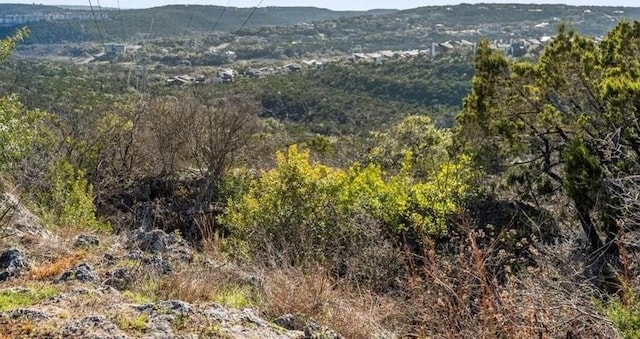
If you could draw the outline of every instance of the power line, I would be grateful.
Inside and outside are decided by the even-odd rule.
[[[154,17],[152,17],[151,20],[149,30],[145,39],[143,40],[148,40],[150,37],[152,32],[154,21]]]
[[[99,34],[101,38],[102,43],[104,46],[105,42],[104,35],[103,35],[98,22],[93,6],[91,0],[89,0],[89,4],[94,21]]]
[[[227,3],[219,15],[214,24],[211,30],[211,31],[215,31],[215,29],[219,23],[221,19],[228,9],[231,2],[231,0],[228,0]]]
[[[120,0],[117,0],[118,12],[118,17],[120,21],[123,40],[125,38],[126,32],[122,15],[120,4]]]
[[[191,10],[191,14],[187,24],[185,27],[185,33],[188,32],[196,11],[192,9]],[[189,8],[188,6],[187,8]]]
[[[106,25],[106,21],[104,13],[100,4],[99,0],[96,0],[99,11],[101,17],[103,29],[106,35],[110,34],[107,32]]]
[[[240,27],[236,32],[234,35],[234,37],[238,35],[239,33],[244,27],[252,17],[260,6],[262,4],[263,0],[260,0],[257,5],[253,8],[249,15],[244,21]]]

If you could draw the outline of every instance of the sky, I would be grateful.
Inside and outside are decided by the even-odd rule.
[[[443,5],[460,3],[460,1],[444,0],[427,1],[421,0],[263,0],[261,6],[309,6],[339,10],[364,10],[380,8],[405,9],[433,5]],[[252,7],[258,4],[260,0],[100,0],[92,0],[93,5],[99,4],[104,7],[118,7],[118,1],[121,8],[143,8],[160,6],[170,4],[193,4],[244,7]],[[640,6],[639,0],[570,0],[566,1],[556,0],[530,0],[520,1],[516,0],[506,1],[495,1],[488,0],[480,1],[466,0],[465,3],[535,3],[539,4],[560,3],[575,5],[635,6]],[[49,5],[88,5],[90,0],[0,0],[0,3],[33,3]]]

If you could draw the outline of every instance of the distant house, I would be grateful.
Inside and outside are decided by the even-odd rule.
[[[112,43],[108,43],[104,45],[106,55],[114,56],[124,55],[126,52],[126,44]]]
[[[507,52],[507,54],[515,58],[519,58],[524,56],[527,54],[528,50],[526,46],[524,41],[517,41],[512,43]]]
[[[468,48],[473,48],[477,45],[476,44],[470,41],[463,39],[458,42],[458,43],[460,46]]]
[[[233,69],[219,69],[218,72],[218,77],[221,78],[223,83],[230,83],[234,81],[235,77],[235,73]]]
[[[248,77],[253,78],[258,78],[262,75],[262,71],[255,69],[250,69],[244,74]]]
[[[167,79],[167,85],[170,86],[182,86],[188,84],[185,80],[177,77],[175,77]]]
[[[177,77],[177,79],[179,79],[185,82],[186,83],[190,83],[194,82],[195,78],[189,75],[182,75]]]
[[[172,77],[168,79],[167,80],[167,85],[172,86],[181,86],[188,85],[194,83],[194,78],[188,75],[181,75],[179,76]]]
[[[432,56],[447,54],[453,51],[455,48],[451,42],[448,41],[444,43],[433,43],[431,52]]]
[[[382,56],[387,59],[391,59],[399,55],[399,54],[389,50],[385,50],[380,52],[381,56]]]
[[[313,59],[315,60],[302,60],[302,64],[308,67],[312,67],[316,66],[317,62],[317,60]]]
[[[312,60],[302,60],[302,64],[306,67],[309,68],[313,68],[320,69],[320,70],[324,69],[324,63],[318,60],[314,59]]]
[[[235,61],[237,57],[237,53],[233,51],[226,51],[225,54],[228,59],[232,61]]]
[[[553,40],[553,37],[549,36],[542,36],[540,39],[541,43],[547,43]]]
[[[369,59],[368,55],[367,55],[363,53],[354,53],[352,56],[352,61],[357,62],[365,61]]]
[[[293,72],[300,72],[302,70],[302,66],[299,64],[287,64],[289,65],[285,65],[285,67],[288,71]]]
[[[222,72],[221,76],[223,83],[230,83],[234,81],[234,75],[230,73],[225,73],[227,72],[223,73]]]
[[[405,51],[401,53],[401,57],[404,58],[410,58],[415,57],[421,54],[419,50],[408,50],[410,51]]]

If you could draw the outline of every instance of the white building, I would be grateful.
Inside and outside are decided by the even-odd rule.
[[[126,52],[126,47],[128,47],[124,44],[114,43],[108,43],[104,45],[106,55],[124,55]]]

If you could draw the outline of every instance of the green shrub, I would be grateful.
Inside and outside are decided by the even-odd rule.
[[[32,305],[52,296],[57,294],[59,291],[52,287],[38,287],[40,288],[26,289],[22,290],[14,289],[8,289],[0,291],[0,312],[12,310],[18,308]]]
[[[41,195],[41,202],[50,209],[50,213],[53,218],[52,222],[59,227],[64,227],[80,229],[86,229],[94,231],[109,231],[109,225],[98,220],[95,214],[95,208],[93,200],[93,188],[88,182],[83,171],[76,169],[68,161],[60,160],[55,162],[51,165],[49,173],[50,191]]]
[[[358,226],[357,218],[364,215],[372,217],[387,227],[389,232],[401,235],[408,233],[416,238],[437,237],[447,234],[447,219],[461,210],[463,199],[471,192],[470,182],[474,177],[469,158],[464,156],[444,163],[424,180],[418,180],[412,177],[412,153],[406,153],[400,170],[395,175],[387,175],[378,164],[363,167],[356,163],[346,170],[310,163],[308,151],[299,151],[296,146],[291,146],[286,153],[277,152],[276,168],[264,172],[256,179],[250,181],[249,187],[241,197],[229,200],[226,213],[221,220],[237,238],[244,240],[253,254],[270,254],[287,258],[296,264],[329,260],[331,256],[344,256],[355,251],[365,240],[365,231]]]
[[[291,146],[286,154],[278,151],[276,168],[263,172],[259,178],[252,181],[248,190],[241,198],[230,200],[227,214],[223,217],[223,223],[227,225],[234,234],[250,243],[254,253],[264,252],[273,254],[287,252],[291,260],[300,263],[308,259],[322,260],[324,250],[336,239],[340,237],[340,215],[335,208],[335,197],[338,189],[336,177],[338,171],[326,166],[309,164],[309,151],[299,152],[296,146]]]
[[[619,299],[610,302],[604,309],[605,314],[613,323],[620,332],[623,338],[640,338],[640,304],[636,297],[631,297],[626,307]]]
[[[47,143],[48,132],[44,126],[43,121],[45,115],[42,111],[26,110],[15,95],[7,97],[0,97],[0,172],[11,172],[17,168],[20,162],[26,158],[43,144]]]
[[[219,294],[214,297],[214,301],[228,307],[239,309],[255,306],[256,302],[255,297],[252,292],[251,287],[247,286],[231,286],[226,288]]]
[[[386,132],[371,132],[371,143],[367,157],[370,162],[381,165],[385,170],[393,172],[400,169],[403,161],[407,160],[406,154],[411,154],[410,158],[413,176],[423,178],[451,159],[447,150],[452,146],[452,133],[446,129],[439,129],[435,127],[428,116],[421,116],[413,115],[405,118]]]
[[[129,331],[144,333],[146,331],[149,321],[149,315],[145,313],[134,316],[128,316],[124,314],[118,314],[114,317],[114,321],[122,330]]]

